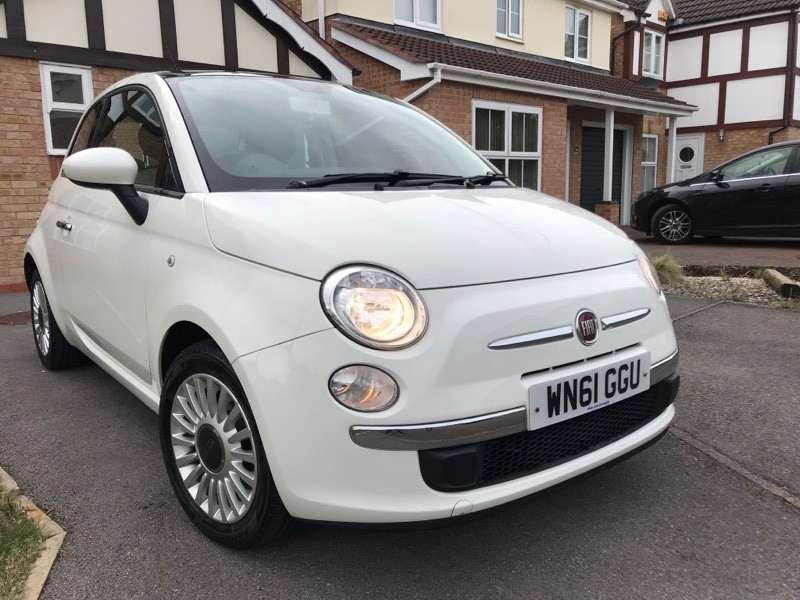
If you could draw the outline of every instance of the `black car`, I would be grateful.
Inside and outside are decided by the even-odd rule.
[[[800,237],[800,155],[797,142],[787,142],[764,147],[739,157],[695,178],[652,189],[641,194],[633,206],[631,226],[635,229],[651,234],[661,243],[678,244],[690,241],[694,235],[712,236],[765,237]]]

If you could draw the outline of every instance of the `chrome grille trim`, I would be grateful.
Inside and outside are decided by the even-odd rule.
[[[644,318],[650,314],[651,310],[647,308],[644,308],[606,317],[600,319],[602,330],[606,330],[626,325]]]
[[[514,336],[497,340],[489,344],[489,349],[512,349],[548,343],[572,338],[574,334],[573,327],[570,325]]]

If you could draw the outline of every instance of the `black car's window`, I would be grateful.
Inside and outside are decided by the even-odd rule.
[[[100,122],[93,146],[121,148],[131,154],[139,167],[136,184],[157,188],[174,186],[174,177],[171,173],[170,163],[159,114],[152,98],[141,89],[127,90],[111,96],[107,101],[107,108]]]
[[[782,146],[777,148],[772,148],[749,155],[731,163],[720,170],[720,180],[727,181],[769,176],[783,174],[793,150],[793,146]]]
[[[102,102],[97,102],[87,113],[77,132],[74,143],[70,151],[70,155],[86,149],[91,146],[94,130],[98,120],[102,107]]]

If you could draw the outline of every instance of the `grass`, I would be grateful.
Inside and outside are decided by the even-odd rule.
[[[0,600],[15,600],[21,596],[30,569],[39,553],[42,541],[40,532],[36,524],[27,517],[24,512],[12,503],[10,497],[4,490],[0,490]]]
[[[780,307],[786,309],[793,311],[800,312],[800,300],[792,299],[786,299],[780,303]]]
[[[720,277],[722,281],[726,282],[730,281],[731,277],[731,276],[726,270],[722,269],[720,272]]]
[[[662,285],[670,285],[681,281],[684,277],[683,270],[679,263],[671,255],[661,255],[663,256],[652,257],[651,261],[656,270],[660,281]]]

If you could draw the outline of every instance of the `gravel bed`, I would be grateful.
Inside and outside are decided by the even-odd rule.
[[[680,282],[664,286],[665,293],[680,296],[688,296],[708,299],[741,302],[787,308],[787,300],[774,291],[761,279],[735,277],[685,277]]]

